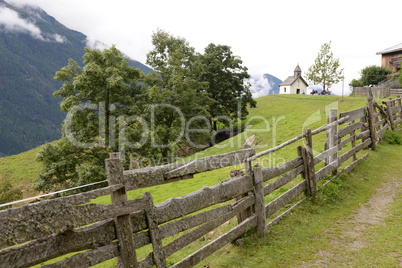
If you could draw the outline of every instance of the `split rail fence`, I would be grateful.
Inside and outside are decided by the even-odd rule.
[[[113,154],[105,161],[109,186],[80,194],[49,200],[0,211],[0,267],[30,267],[69,253],[75,254],[43,267],[88,267],[117,257],[120,267],[166,267],[170,264],[167,258],[206,235],[234,217],[238,223],[231,229],[174,264],[170,267],[192,267],[225,245],[234,241],[252,228],[256,228],[258,236],[263,237],[269,227],[304,201],[317,193],[317,183],[330,175],[332,179],[352,169],[367,157],[367,148],[374,149],[388,128],[396,129],[402,121],[402,111],[401,98],[387,101],[380,105],[369,98],[367,107],[338,114],[337,110],[331,110],[326,125],[314,130],[307,129],[300,135],[274,148],[256,154],[252,148],[204,158],[188,162],[134,170],[124,170],[118,153]],[[211,187],[206,187],[187,195],[170,199],[156,206],[150,193],[144,193],[141,199],[127,200],[127,191],[191,178],[195,174],[226,167],[245,164],[245,171],[231,172],[231,178]],[[297,157],[278,166],[269,168],[255,165],[258,160],[292,144],[297,146]],[[323,152],[315,153],[314,138],[321,133],[326,134],[326,143]],[[90,203],[91,199],[110,194],[112,202],[108,205]],[[145,258],[139,260],[137,250],[151,244]],[[286,186],[287,191],[280,192]]]

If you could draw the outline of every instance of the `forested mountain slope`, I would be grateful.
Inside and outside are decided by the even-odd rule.
[[[60,138],[61,134],[60,128],[65,115],[59,111],[58,100],[53,97],[52,93],[60,87],[60,82],[53,79],[55,72],[66,66],[70,57],[81,64],[84,49],[87,45],[87,38],[84,34],[67,28],[40,8],[27,6],[21,7],[11,6],[7,2],[0,0],[0,156],[16,154]],[[136,61],[131,61],[131,65],[135,66],[146,72],[152,71],[148,67]]]

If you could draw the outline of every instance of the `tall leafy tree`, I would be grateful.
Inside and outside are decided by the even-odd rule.
[[[197,116],[208,114],[206,87],[206,82],[200,82],[198,78],[201,71],[195,51],[184,38],[176,37],[164,31],[159,29],[152,35],[152,43],[154,47],[147,55],[147,63],[156,71],[147,75],[146,83],[151,87],[148,91],[148,103],[145,115],[152,115],[151,121],[152,128],[152,149],[158,154],[167,159],[171,153],[181,145],[185,146],[189,141],[186,131],[186,125],[189,120]],[[195,127],[201,127],[205,122],[198,120]],[[204,132],[204,139],[209,136]]]
[[[74,109],[76,110],[70,119],[68,133],[78,138],[83,142],[96,141],[115,150],[115,145],[110,134],[116,116],[129,114],[134,108],[138,106],[137,103],[142,94],[142,88],[138,82],[141,76],[141,72],[135,67],[129,66],[128,61],[119,50],[113,46],[103,51],[95,49],[85,48],[86,51],[83,62],[84,66],[82,69],[75,60],[69,60],[69,64],[56,73],[55,79],[63,82],[62,88],[54,93],[54,97],[61,97],[60,107],[63,112],[68,112]]]
[[[250,86],[244,83],[244,79],[249,78],[248,69],[242,65],[242,61],[240,57],[234,55],[229,46],[225,45],[221,45],[209,44],[205,49],[204,54],[199,56],[203,69],[201,80],[208,83],[207,91],[211,100],[209,113],[211,122],[215,131],[217,130],[217,122],[221,119],[225,117],[232,119],[236,119],[241,112],[242,119],[248,115],[247,106],[256,107],[256,102],[252,97]],[[227,123],[227,120],[221,120],[222,123]]]
[[[104,160],[110,151],[116,151],[119,137],[118,132],[119,125],[116,118],[122,116],[129,116],[138,113],[143,91],[142,86],[139,82],[142,75],[138,69],[128,65],[128,60],[113,46],[103,51],[86,48],[82,68],[75,60],[70,60],[68,64],[56,73],[55,79],[63,82],[61,88],[54,92],[54,96],[61,97],[60,107],[62,111],[68,112],[63,128],[63,136],[60,141],[46,145],[42,151],[38,154],[37,159],[43,163],[43,168],[35,185],[35,189],[47,192],[76,186],[105,179]]]
[[[324,90],[326,90],[334,84],[338,83],[343,77],[342,72],[344,71],[340,67],[339,59],[333,57],[333,53],[331,50],[331,42],[322,45],[320,50],[314,63],[308,70],[306,73],[306,77],[311,83],[316,84],[321,84]]]

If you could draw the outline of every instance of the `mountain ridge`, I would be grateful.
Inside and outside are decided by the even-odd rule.
[[[53,79],[55,72],[67,65],[70,58],[81,64],[88,40],[86,35],[77,31],[67,28],[39,7],[26,5],[22,6],[14,6],[3,0],[0,0],[0,130],[0,156],[16,154],[57,139],[61,137],[61,125],[66,115],[59,110],[59,101],[53,97],[52,93],[60,88],[61,83]],[[130,60],[130,64],[147,73],[153,70],[136,60]]]

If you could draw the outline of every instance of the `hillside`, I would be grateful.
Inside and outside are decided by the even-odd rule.
[[[250,113],[245,122],[253,127],[243,133],[221,143],[215,146],[198,153],[194,157],[204,157],[223,153],[241,149],[246,137],[256,133],[255,147],[257,151],[262,151],[277,145],[300,134],[304,123],[307,122],[309,127],[314,128],[324,124],[326,120],[325,113],[326,107],[333,107],[338,106],[340,111],[346,111],[365,106],[366,100],[362,97],[349,97],[341,99],[335,96],[285,95],[269,95],[257,99],[257,108],[249,109]],[[0,179],[5,178],[12,182],[14,186],[23,189],[25,198],[26,197],[38,194],[31,191],[30,186],[35,181],[40,170],[40,164],[35,161],[35,157],[40,148],[37,148],[17,155],[8,157],[0,158]],[[182,188],[186,191],[190,191],[202,185],[212,185],[227,178],[228,170],[220,170],[207,173],[208,179],[205,174],[200,177],[200,182],[190,182],[193,186],[186,185]],[[177,194],[184,194],[175,188],[166,192],[177,192]],[[311,121],[311,116],[316,114],[319,110],[320,119],[315,115]],[[170,184],[165,187],[179,187],[175,184]]]
[[[59,111],[58,101],[51,94],[61,86],[59,82],[53,79],[55,72],[66,66],[70,58],[80,63],[85,52],[84,48],[87,44],[87,38],[84,34],[67,28],[40,8],[27,6],[21,7],[12,6],[4,1],[0,0],[0,131],[0,156],[16,154],[60,138],[61,134],[60,128],[65,115]],[[148,67],[136,61],[131,61],[131,65],[139,68],[146,73],[152,70]]]

